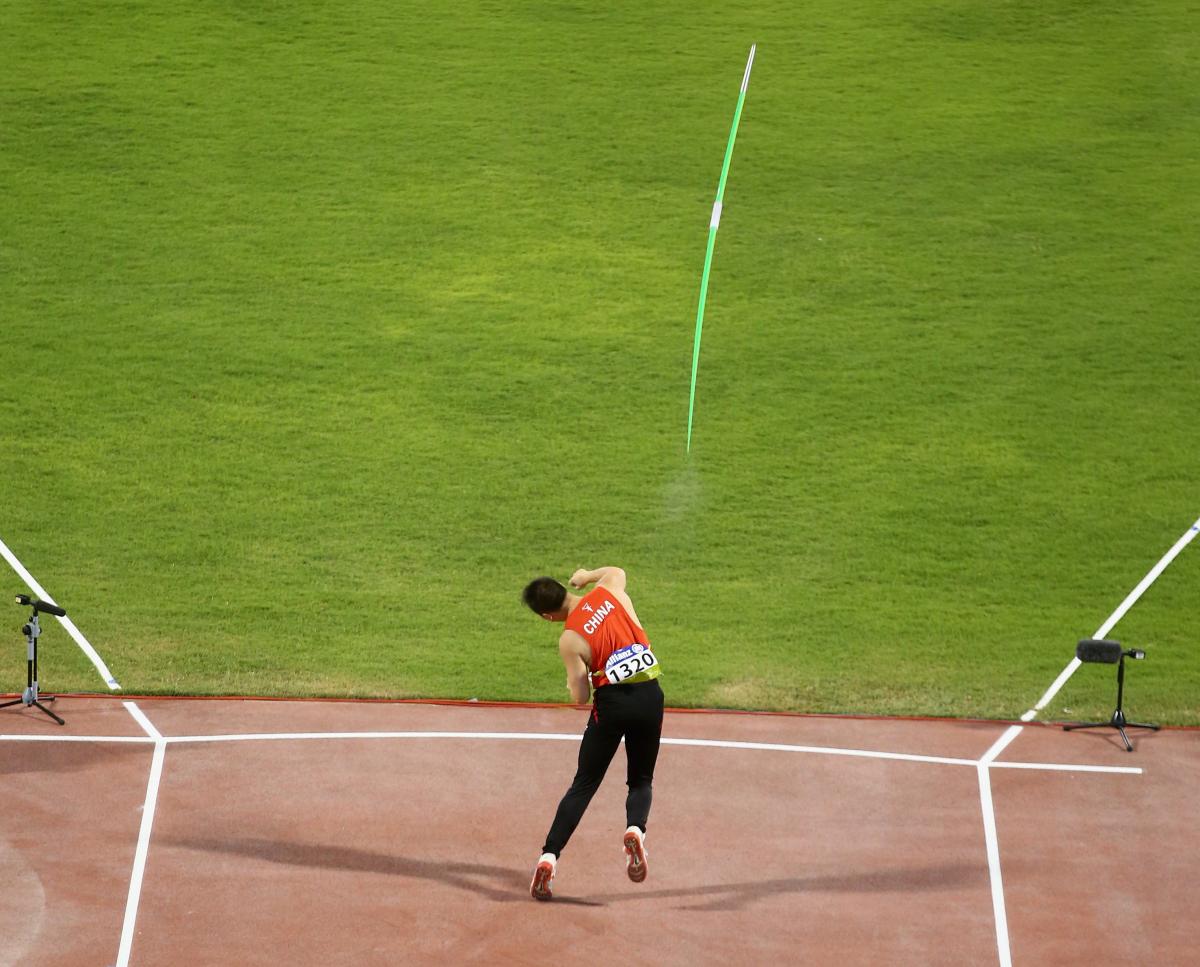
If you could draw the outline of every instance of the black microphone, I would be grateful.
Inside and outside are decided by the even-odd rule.
[[[1107,663],[1114,664],[1119,662],[1123,652],[1121,645],[1117,641],[1102,639],[1086,639],[1078,642],[1076,650],[1076,658],[1082,662]]]
[[[48,602],[30,598],[29,595],[19,594],[14,597],[17,604],[31,606],[35,612],[45,613],[59,617],[65,617],[67,613],[64,609],[55,604]]]

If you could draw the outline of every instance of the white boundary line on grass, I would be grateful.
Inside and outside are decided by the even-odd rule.
[[[110,690],[121,690],[120,686],[101,657],[79,630],[69,616],[58,617],[59,621],[96,668]],[[0,553],[31,590],[41,599],[53,604],[57,603],[36,580],[4,542],[0,539]]]
[[[166,740],[134,702],[123,702],[124,707],[154,743],[154,751],[147,786],[123,923],[118,956],[114,967],[128,967],[133,942],[138,909],[166,750]]]
[[[1186,546],[1200,533],[1200,520],[1199,518],[1168,551],[1121,603],[1118,607],[1094,634],[1092,638],[1103,639]],[[1072,658],[1063,671],[1032,708],[1021,716],[1021,720],[1027,722],[1035,718],[1039,712],[1043,710],[1079,667],[1081,663],[1078,658]]]

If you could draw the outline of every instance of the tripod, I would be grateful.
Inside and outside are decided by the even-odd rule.
[[[1125,664],[1125,658],[1143,659],[1145,652],[1135,649],[1120,651],[1117,676],[1118,688],[1116,709],[1108,722],[1070,724],[1063,727],[1065,731],[1102,727],[1112,727],[1118,730],[1128,752],[1133,752],[1133,747],[1125,731],[1126,727],[1147,729],[1157,731],[1161,726],[1127,721],[1122,708]],[[1102,657],[1084,657],[1082,643],[1077,655],[1083,660],[1107,660]],[[1116,644],[1105,642],[1102,644]]]
[[[28,621],[22,628],[27,640],[27,686],[20,698],[0,704],[0,708],[20,705],[36,707],[59,724],[65,726],[65,721],[41,703],[55,701],[55,696],[39,696],[38,673],[37,640],[41,633],[39,622],[39,611],[43,610],[64,616],[66,612],[62,609],[44,602],[34,601],[23,595],[17,595],[17,603],[32,605],[34,609]]]

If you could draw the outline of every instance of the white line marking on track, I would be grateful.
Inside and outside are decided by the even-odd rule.
[[[988,768],[1017,769],[1025,769],[1049,771],[1061,771],[1123,774],[1142,775],[1143,769],[1135,767],[1125,767],[1066,764],[1019,762],[992,762]]]
[[[149,720],[146,716],[134,702],[128,701],[122,703],[125,708],[149,737],[156,740],[160,740],[164,738],[162,734]]]
[[[404,739],[410,738],[504,740],[513,739],[527,739],[547,741],[565,741],[580,742],[581,734],[505,732],[489,733],[481,732],[427,731],[394,731],[390,732],[358,732],[332,733],[318,732],[231,734],[172,736],[164,738],[167,743],[195,743],[220,742],[302,740],[371,739]]]
[[[580,741],[581,734],[508,732],[500,733],[470,732],[432,732],[409,731],[403,732],[297,733],[266,733],[246,734],[171,736],[164,740],[169,743],[192,743],[253,741],[356,739],[420,738],[446,739]],[[768,743],[663,737],[660,742],[664,745],[672,745],[791,752],[873,758],[974,766],[975,760],[900,753]]]
[[[977,770],[982,810],[997,943],[1000,967],[1012,967],[1011,955],[995,818],[991,790],[989,766],[981,761],[977,766]]]
[[[165,745],[260,741],[317,740],[444,739],[519,740],[580,742],[582,735],[574,733],[480,732],[428,731],[264,733],[163,736],[132,702],[127,702],[131,713],[147,731],[147,736],[0,735],[0,741],[31,742],[107,742],[145,744],[160,743]],[[1130,774],[1143,774],[1141,768],[1062,763],[999,762],[903,753],[770,743],[664,737],[661,741],[665,745],[757,751],[772,751],[905,761],[974,767],[984,763],[992,768],[1019,768],[1040,770]]]
[[[1008,728],[980,759],[979,763],[983,765],[990,765],[999,755],[1023,730],[1021,726],[1013,725]]]
[[[121,686],[115,679],[103,660],[70,618],[66,616],[57,619],[97,669],[110,690],[120,690]],[[41,599],[54,604],[58,604],[36,580],[4,542],[0,539],[0,553],[31,590]]]
[[[155,740],[146,736],[116,736],[36,735],[29,735],[5,734],[0,736],[0,741],[29,742],[86,742],[99,743],[104,742],[149,744]]]
[[[147,732],[154,742],[154,749],[132,872],[117,960],[114,967],[128,967],[135,931],[137,915],[158,795],[164,763],[167,743],[160,733],[133,702],[124,702],[124,706]]]
[[[154,744],[154,751],[129,889],[116,967],[128,967],[134,937],[136,922],[156,805],[166,751],[165,741],[157,740]]]
[[[859,757],[956,765],[975,765],[974,761],[968,759],[838,748],[751,742],[662,738],[662,744],[737,749],[793,752],[851,757]]]

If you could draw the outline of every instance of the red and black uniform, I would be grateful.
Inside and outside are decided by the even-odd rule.
[[[628,793],[626,800],[627,825],[635,825],[645,831],[652,800],[652,780],[660,743],[664,698],[657,679],[662,671],[645,632],[610,591],[599,586],[582,598],[566,619],[565,627],[585,638],[591,653],[590,670],[594,689],[593,708],[581,742],[577,772],[571,786],[560,803],[542,851],[560,856],[602,780],[623,736],[626,744]]]

